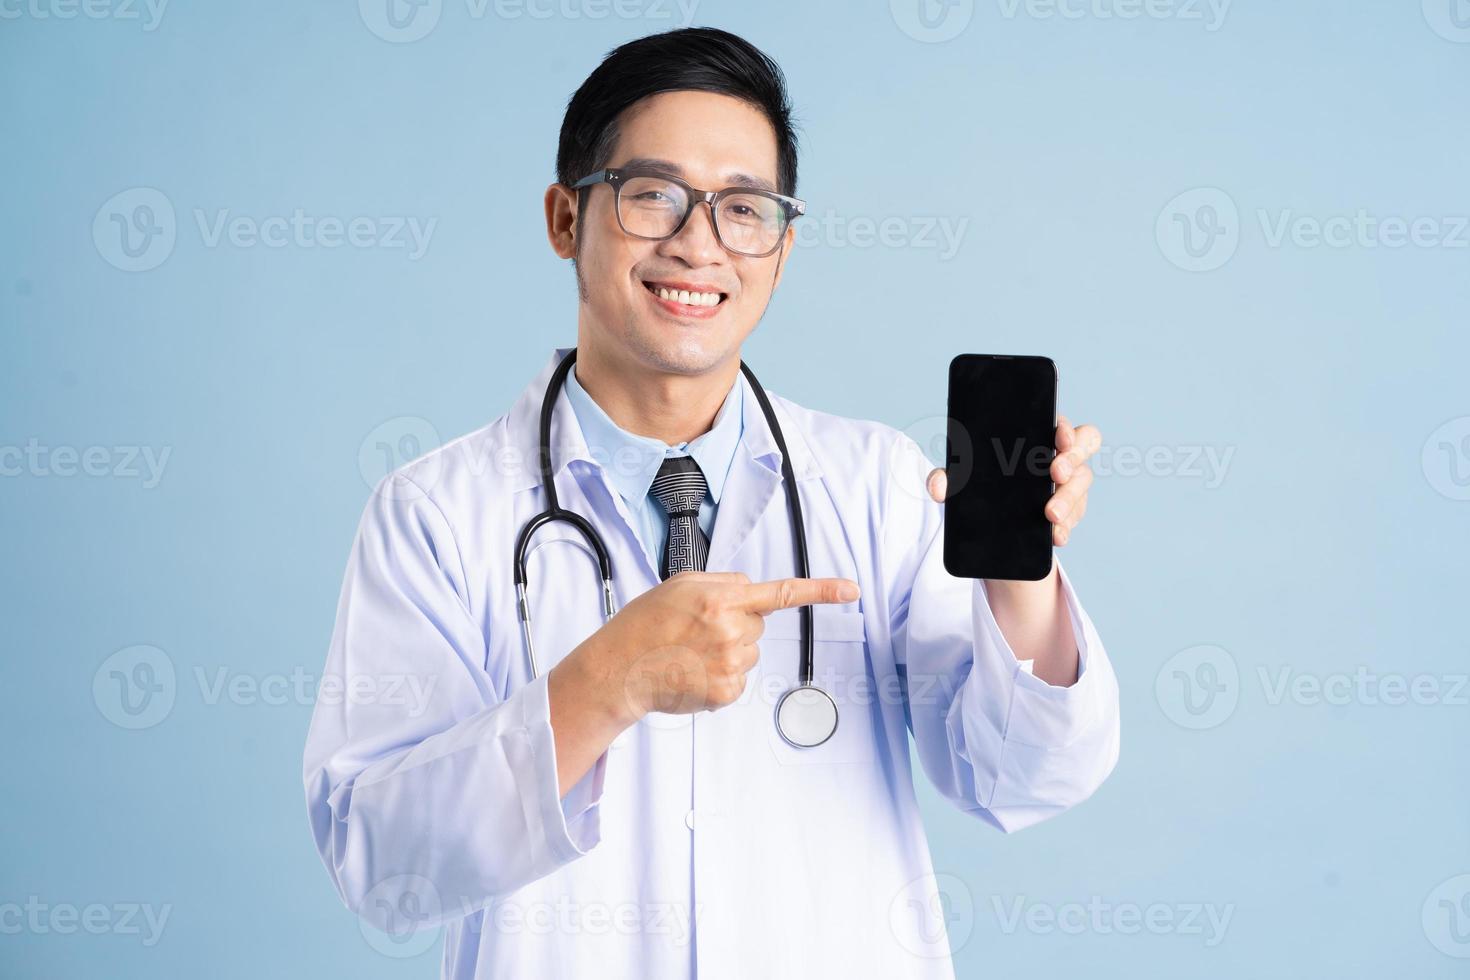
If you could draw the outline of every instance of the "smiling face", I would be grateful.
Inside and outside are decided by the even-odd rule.
[[[728,252],[716,238],[708,206],[698,204],[677,236],[661,242],[626,235],[618,223],[612,185],[592,186],[581,226],[575,226],[576,193],[554,184],[547,196],[549,235],[559,256],[575,257],[582,303],[578,328],[587,341],[623,361],[631,360],[652,371],[685,375],[704,374],[738,359],[740,347],[765,312],[791,246],[794,230],[787,227],[780,249],[759,259]],[[606,166],[613,168],[653,164],[700,189],[714,190],[741,183],[777,190],[777,150],[774,130],[760,109],[730,96],[697,91],[678,91],[652,96],[630,107],[620,118],[618,141]]]

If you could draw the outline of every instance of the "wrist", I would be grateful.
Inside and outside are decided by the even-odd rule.
[[[612,664],[614,659],[596,645],[597,638],[595,634],[568,654],[553,670],[553,675],[560,671],[567,691],[597,725],[617,734],[639,721],[648,711],[636,703],[634,695]]]
[[[1023,604],[1052,596],[1057,593],[1060,582],[1057,563],[1054,556],[1050,569],[1044,578],[1032,581],[1026,580],[984,579],[983,583],[986,596],[993,608],[1000,604]]]

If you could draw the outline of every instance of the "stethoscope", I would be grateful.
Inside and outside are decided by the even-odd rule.
[[[615,614],[611,560],[603,540],[590,521],[575,512],[560,507],[552,476],[550,428],[555,401],[578,354],[573,348],[557,366],[547,386],[540,410],[538,464],[548,507],[530,519],[520,531],[515,545],[514,568],[518,612],[532,676],[538,676],[527,591],[526,555],[530,538],[542,527],[560,520],[576,528],[595,554],[601,577],[604,622]],[[813,682],[814,672],[812,606],[799,606],[801,648],[797,686],[783,694],[775,707],[776,730],[787,743],[798,748],[815,747],[827,741],[837,729],[838,715],[835,701]],[[743,360],[740,366],[757,399],[782,458],[781,469],[791,523],[797,576],[810,577],[803,518],[795,477],[784,436],[765,391]]]

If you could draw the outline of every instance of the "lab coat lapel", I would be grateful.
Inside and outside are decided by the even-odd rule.
[[[737,450],[721,496],[711,538],[706,570],[713,572],[735,571],[734,559],[770,504],[781,484],[781,475],[760,459],[752,455],[746,442],[742,441]]]
[[[589,463],[573,463],[579,490],[593,510],[588,512],[599,530],[607,535],[610,526],[618,541],[618,551],[625,553],[614,561],[614,578],[621,605],[658,582],[660,578],[638,536],[630,513],[624,500],[612,487],[601,468]],[[636,562],[638,574],[635,580],[618,574],[624,569],[632,569],[630,562]],[[612,550],[616,545],[609,539],[606,546]],[[609,515],[610,519],[596,520],[603,515]]]
[[[706,570],[714,572],[735,571],[735,557],[776,497],[784,504],[784,494],[779,492],[781,487],[780,454],[750,384],[742,372],[737,381],[746,387],[743,393],[742,434],[721,496],[711,539]],[[752,570],[759,572],[755,562],[748,562]],[[783,431],[792,428],[788,422],[783,425]]]
[[[615,588],[621,606],[660,580],[638,538],[631,514],[591,454],[563,386],[553,407],[550,431],[552,474],[560,507],[583,514],[599,530],[612,556]],[[516,458],[522,461],[517,489],[538,488],[541,482],[538,466],[540,406],[552,373],[572,348],[556,348],[536,378],[524,390],[511,414],[511,427],[517,447]],[[555,524],[538,534],[581,540],[580,534],[562,524]]]

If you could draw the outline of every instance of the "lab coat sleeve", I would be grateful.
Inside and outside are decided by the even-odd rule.
[[[1114,768],[1119,752],[1120,727],[1116,676],[1102,643],[1058,559],[1059,578],[1079,655],[1079,678],[1071,686],[1053,686],[1032,674],[1029,661],[1018,661],[994,618],[983,581],[955,578],[943,566],[943,506],[930,498],[924,486],[931,466],[913,440],[900,435],[887,471],[882,539],[891,633],[917,752],[927,776],[954,805],[1010,833],[1064,811],[1092,794]]]
[[[392,916],[410,913],[425,926],[470,914],[494,897],[542,877],[585,853],[599,841],[598,807],[607,755],[560,800],[545,674],[503,698],[493,689],[485,669],[486,637],[469,612],[461,556],[449,523],[430,497],[399,474],[380,485],[366,508],[348,562],[323,679],[305,747],[304,776],[309,818],[318,851],[345,905],[383,930],[402,929]]]

